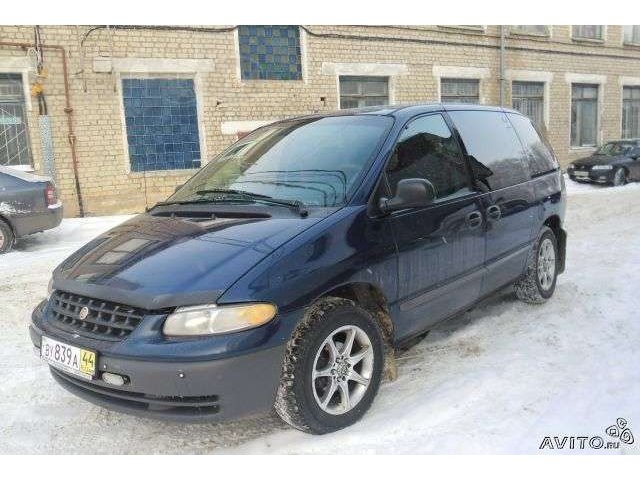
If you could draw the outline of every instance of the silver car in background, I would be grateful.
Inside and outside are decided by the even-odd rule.
[[[54,184],[50,177],[31,174],[8,167],[0,166],[0,254],[9,251],[14,244],[16,238],[50,229],[59,225],[62,219],[63,211],[62,203],[58,200]]]

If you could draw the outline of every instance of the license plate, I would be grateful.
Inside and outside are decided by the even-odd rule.
[[[575,171],[574,174],[576,177],[581,178],[589,178],[589,174],[588,172],[580,171]]]
[[[53,366],[71,374],[90,380],[95,376],[96,360],[96,353],[92,351],[69,345],[47,337],[43,336],[41,342],[41,347],[40,354],[41,358]]]

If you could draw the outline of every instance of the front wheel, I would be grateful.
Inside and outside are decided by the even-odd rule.
[[[377,392],[380,383],[383,364],[383,343],[381,333],[371,314],[349,300],[338,298],[326,298],[310,308],[305,318],[297,328],[288,344],[283,366],[283,372],[275,403],[275,409],[282,419],[297,429],[316,434],[323,434],[344,428],[358,421],[369,408]]]
[[[613,179],[613,186],[621,186],[626,184],[627,182],[627,173],[625,169],[623,168],[619,168],[615,171]]]
[[[13,232],[10,226],[4,221],[0,218],[0,254],[8,252],[11,248],[15,239]]]
[[[521,278],[515,283],[515,292],[518,298],[523,301],[529,303],[543,303],[553,295],[555,289],[558,271],[558,246],[556,237],[553,231],[549,227],[544,227],[541,232],[528,259],[525,272]]]

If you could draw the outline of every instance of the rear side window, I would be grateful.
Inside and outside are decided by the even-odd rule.
[[[440,114],[417,118],[409,123],[401,135],[387,167],[387,175],[392,192],[395,193],[397,184],[401,179],[416,178],[422,178],[431,182],[435,188],[437,199],[444,198],[469,192],[469,177],[463,157],[457,143],[444,119]]]
[[[449,113],[459,131],[467,152],[472,169],[477,179],[491,190],[496,190],[527,181],[530,177],[526,161],[526,154],[512,126],[504,113],[488,111],[454,111]]]
[[[557,169],[558,165],[549,147],[542,139],[528,118],[521,115],[513,114],[507,114],[515,129],[518,136],[528,151],[530,160],[530,170],[532,176],[540,175]]]

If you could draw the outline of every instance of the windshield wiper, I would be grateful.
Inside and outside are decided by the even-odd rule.
[[[216,188],[212,189],[197,190],[195,194],[204,195],[211,193],[215,193],[237,195],[252,201],[258,201],[273,205],[284,206],[294,210],[303,217],[305,217],[309,214],[304,203],[298,200],[292,200],[278,199],[262,194],[236,189],[223,189]]]
[[[222,189],[216,188],[214,189],[205,189],[194,192],[202,197],[208,194],[224,194],[235,195],[243,198],[248,201],[257,201],[273,205],[284,206],[294,210],[304,218],[309,214],[304,203],[298,200],[294,200],[276,199],[267,195],[260,194],[236,189]],[[204,203],[209,203],[221,200],[222,199],[199,198],[197,199],[192,199],[162,202],[156,204],[156,206],[177,205],[195,204]]]

